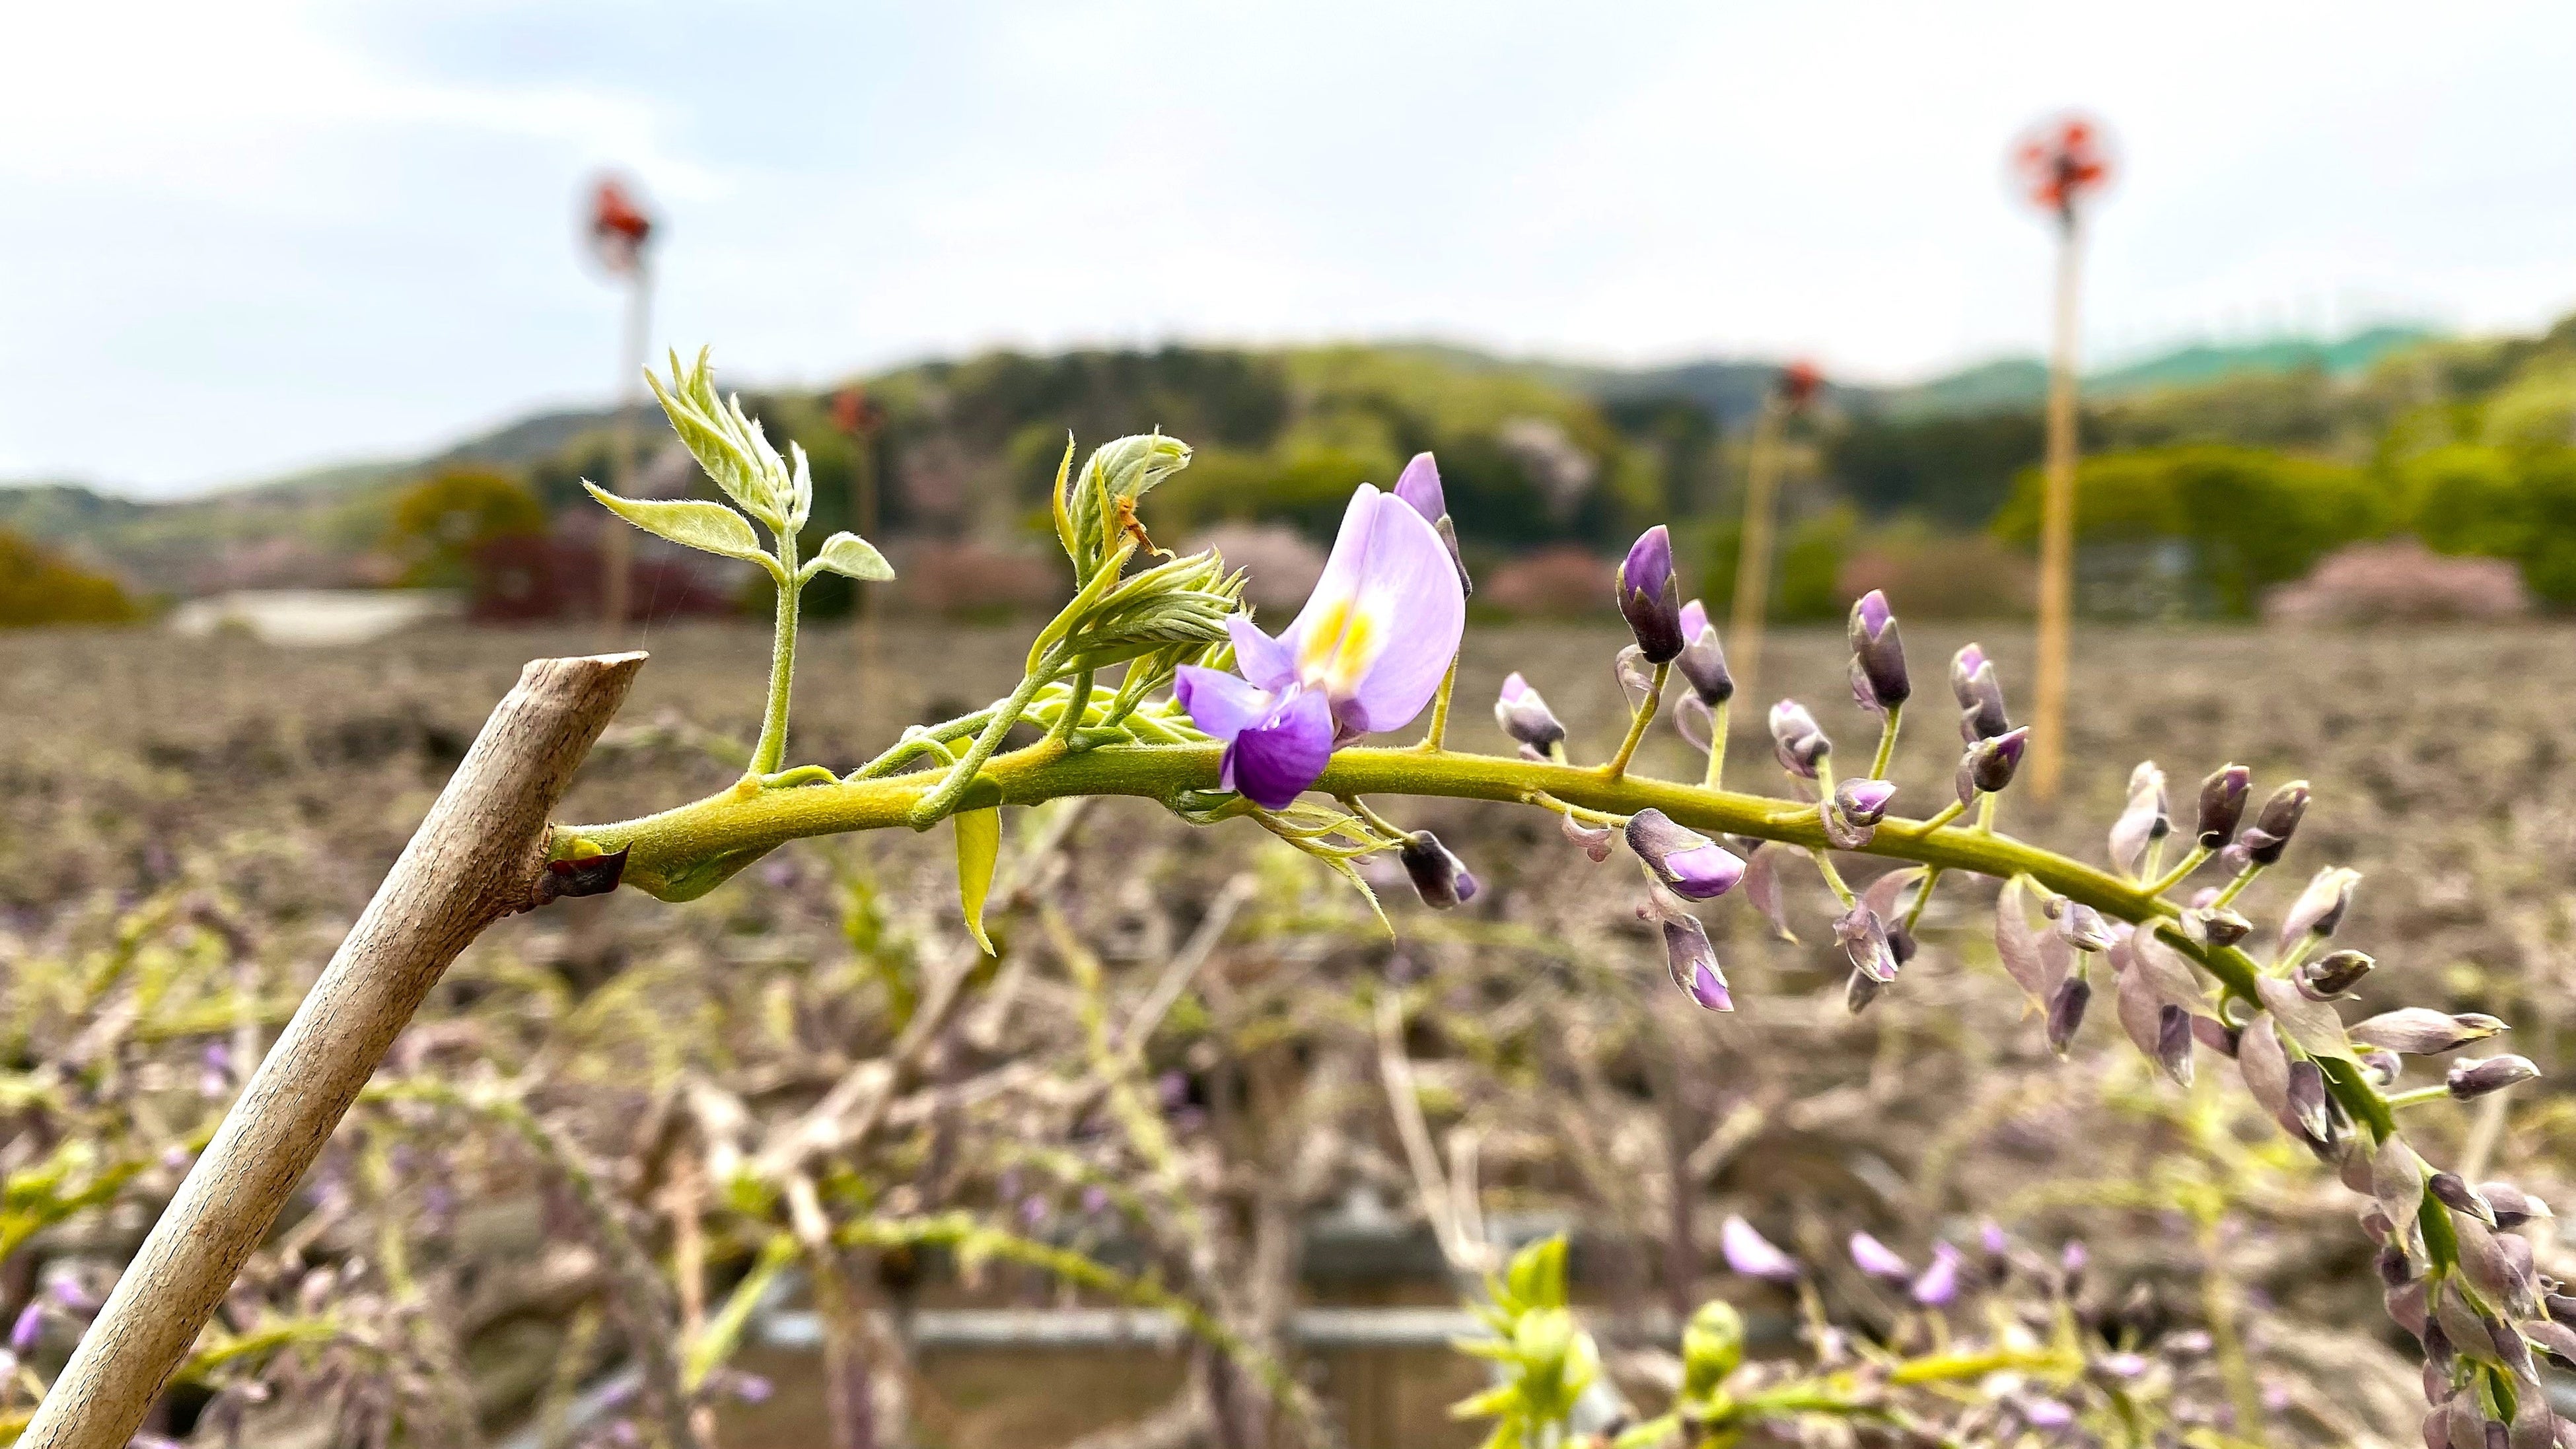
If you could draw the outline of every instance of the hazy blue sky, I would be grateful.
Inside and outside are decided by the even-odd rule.
[[[2576,304],[2576,8],[2554,3],[2077,5],[1997,0],[1825,4],[1038,3],[846,4],[375,3],[332,7],[231,0],[217,5],[20,4],[8,19],[9,81],[0,91],[0,476],[70,475],[160,493],[436,443],[542,403],[601,399],[614,371],[615,299],[574,248],[575,189],[611,162],[640,176],[668,221],[657,340],[712,344],[734,377],[779,382],[996,344],[1428,336],[1621,361],[1805,352],[1845,375],[1898,379],[2040,341],[2047,238],[2005,190],[2002,148],[2024,122],[2070,103],[2096,109],[2120,136],[2126,175],[2101,212],[2088,287],[2096,353],[2212,330],[2401,312],[2460,327],[2532,326]]]

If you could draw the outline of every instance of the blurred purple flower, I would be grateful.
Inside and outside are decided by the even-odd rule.
[[[1849,1251],[1855,1266],[1868,1276],[1902,1282],[1912,1277],[1913,1271],[1905,1259],[1866,1231],[1855,1231],[1849,1241]]]
[[[43,1304],[41,1299],[29,1301],[14,1322],[7,1341],[10,1350],[23,1358],[35,1347],[41,1335],[43,1326]]]
[[[1240,675],[1194,666],[1179,669],[1174,696],[1200,729],[1225,744],[1218,783],[1267,809],[1283,809],[1323,774],[1333,748],[1372,732],[1402,728],[1430,702],[1456,653],[1464,622],[1464,594],[1457,569],[1439,535],[1414,507],[1365,483],[1354,494],[1322,576],[1302,611],[1276,640],[1238,614],[1227,619]]]
[[[1761,1235],[1741,1217],[1731,1215],[1725,1220],[1721,1232],[1722,1252],[1731,1270],[1744,1276],[1784,1283],[1796,1281],[1803,1274],[1795,1261]]]
[[[1933,1244],[1934,1262],[1913,1282],[1910,1292],[1915,1302],[1927,1307],[1945,1307],[1956,1299],[1959,1293],[1962,1258],[1958,1251],[1945,1241]]]

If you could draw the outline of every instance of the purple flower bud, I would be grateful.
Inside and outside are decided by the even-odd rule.
[[[2446,1086],[2451,1096],[2459,1100],[2470,1100],[2509,1088],[2540,1076],[2539,1068],[2528,1059],[2517,1055],[2501,1055],[2489,1058],[2460,1060],[2452,1064],[2446,1076]]]
[[[1720,638],[1700,600],[1692,599],[1683,605],[1679,619],[1686,646],[1675,661],[1701,702],[1712,708],[1730,699],[1736,688],[1726,663]]]
[[[1582,848],[1595,864],[1606,860],[1611,852],[1613,833],[1609,828],[1584,825],[1569,813],[1561,818],[1561,829],[1567,839]]]
[[[1874,825],[1880,821],[1897,787],[1889,781],[1862,778],[1839,781],[1835,795],[1836,804],[1847,819],[1858,825]]]
[[[1629,846],[1665,886],[1689,900],[1708,900],[1723,894],[1743,878],[1745,861],[1704,836],[1677,824],[1659,809],[1650,808],[1632,815],[1624,833]]]
[[[1422,901],[1433,909],[1447,910],[1473,898],[1479,889],[1476,879],[1463,863],[1429,830],[1415,831],[1399,850],[1399,857]]]
[[[1819,764],[1831,753],[1831,742],[1805,707],[1792,700],[1785,699],[1772,706],[1768,721],[1775,748],[1775,755],[1784,770],[1800,778],[1817,779]]]
[[[1699,1006],[1712,1011],[1732,1011],[1732,999],[1703,924],[1686,912],[1673,911],[1663,917],[1662,928],[1671,976],[1676,986]]]
[[[1849,1239],[1849,1252],[1855,1266],[1864,1274],[1872,1277],[1902,1282],[1913,1277],[1913,1270],[1905,1260],[1872,1235],[1864,1231],[1855,1231]]]
[[[2474,1013],[2451,1015],[2425,1008],[2403,1008],[2366,1019],[2349,1027],[2348,1036],[2355,1043],[2411,1055],[2438,1054],[2497,1034],[2508,1028],[2496,1017]]]
[[[2023,1402],[2019,1407],[2022,1418],[2033,1428],[2043,1430],[2062,1428],[2073,1423],[2077,1414],[2072,1407],[2055,1398],[2035,1398]]]
[[[2361,874],[2349,868],[2329,866],[2320,870],[2296,899],[2281,924],[2278,943],[2279,949],[2286,950],[2303,935],[2331,936],[2348,908]]]
[[[2104,952],[2118,944],[2118,938],[2094,907],[2068,900],[2057,914],[2057,933],[2076,949],[2089,952]]]
[[[1867,972],[1855,969],[1847,979],[1845,1005],[1848,1013],[1856,1017],[1868,1008],[1884,989],[1882,983],[1870,976]]]
[[[2295,979],[2302,994],[2315,1001],[2328,1001],[2347,994],[2362,981],[2375,966],[2374,958],[2358,950],[2344,949],[2304,963],[2298,968]]]
[[[1619,567],[1617,583],[1617,604],[1647,662],[1660,665],[1671,662],[1683,652],[1685,644],[1669,534],[1664,525],[1656,525],[1639,537]]]
[[[1730,1269],[1740,1275],[1782,1283],[1795,1282],[1802,1274],[1795,1261],[1763,1237],[1741,1217],[1731,1215],[1724,1222],[1721,1232],[1721,1249]]]
[[[1867,706],[1881,710],[1901,706],[1910,696],[1910,680],[1896,621],[1882,591],[1871,590],[1854,603],[1847,623],[1847,639],[1853,651],[1852,668],[1857,693],[1862,693]]]
[[[2085,976],[2069,975],[2057,988],[2047,1007],[2045,1025],[2046,1040],[2052,1052],[2062,1058],[2067,1054],[2089,1004],[2091,989]]]
[[[2080,1240],[2069,1240],[2061,1249],[2060,1268],[2062,1274],[2067,1281],[2068,1291],[2071,1296],[2075,1284],[2080,1281],[2089,1266],[2089,1248]]]
[[[1527,683],[1521,673],[1513,672],[1503,682],[1495,707],[1497,725],[1512,739],[1545,755],[1549,753],[1566,738],[1566,731],[1538,691]]]
[[[1112,1200],[1108,1190],[1098,1185],[1086,1186],[1080,1198],[1081,1209],[1085,1215],[1097,1217],[1109,1209]]]
[[[2357,1058],[2364,1077],[2377,1087],[2384,1089],[2394,1084],[2402,1074],[2403,1066],[2402,1059],[2398,1054],[2381,1049],[2370,1049],[2359,1053]]]
[[[2253,863],[2268,866],[2277,862],[2301,820],[2310,801],[2311,791],[2308,782],[2301,780],[2281,786],[2261,807],[2247,836],[2249,856]],[[2262,832],[2258,841],[2254,836],[2254,831]]]
[[[1458,574],[1463,593],[1472,594],[1472,581],[1460,553],[1454,524],[1447,510],[1444,493],[1433,453],[1426,451],[1415,456],[1402,472],[1394,490],[1395,494],[1429,522],[1446,547]]]
[[[43,1326],[43,1305],[41,1299],[29,1301],[14,1322],[8,1341],[9,1349],[22,1359],[33,1350],[40,1338]]]
[[[1947,1306],[1957,1298],[1960,1286],[1961,1254],[1945,1241],[1933,1244],[1934,1261],[1913,1284],[1910,1291],[1914,1301],[1923,1306],[1935,1308]]]
[[[2249,919],[2231,909],[2220,907],[2198,907],[2183,913],[2182,924],[2186,934],[2215,946],[2224,947],[2234,945],[2247,937],[2253,928]]]
[[[2536,1219],[2554,1219],[2554,1214],[2546,1201],[2510,1183],[2489,1181],[2478,1188],[2481,1197],[2490,1204],[2498,1227],[2510,1230]]]
[[[774,1386],[766,1376],[742,1371],[729,1371],[725,1384],[738,1401],[750,1404],[766,1403],[774,1395]]]
[[[1834,934],[1854,969],[1883,985],[1895,980],[1899,967],[1890,947],[1886,928],[1878,915],[1865,905],[1856,905],[1833,922]]]
[[[2458,1175],[2450,1172],[2435,1172],[2428,1180],[2428,1190],[2447,1207],[2470,1216],[2490,1228],[2497,1226],[2497,1214],[2485,1197]]]
[[[2312,1143],[2325,1144],[2333,1141],[2333,1126],[2326,1085],[2321,1069],[2313,1059],[2303,1057],[2290,1062],[2287,1084],[2288,1104],[2295,1121]]]
[[[2250,790],[2250,770],[2244,766],[2232,763],[2206,777],[2200,791],[2196,831],[2198,846],[2213,851],[2224,847],[2234,837],[2243,814]]]
[[[1980,1226],[1980,1244],[1990,1257],[2001,1259],[2005,1257],[2009,1249],[2009,1238],[1999,1224],[1987,1219]]]
[[[1967,750],[1959,771],[1962,803],[1972,803],[1977,793],[1996,793],[2009,786],[2026,751],[2029,733],[2028,727],[2020,727],[1993,738],[1981,739]]]
[[[2188,1086],[2192,1081],[2194,1035],[2190,1013],[2177,1004],[2166,1003],[2160,1007],[2155,1056],[2158,1067],[2177,1085]]]
[[[2010,729],[2004,696],[1993,664],[1976,644],[1969,644],[1953,657],[1949,681],[1961,710],[1961,731],[1963,744],[1974,745],[1978,740],[1997,737]]]

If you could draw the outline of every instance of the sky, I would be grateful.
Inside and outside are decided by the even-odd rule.
[[[2514,0],[2080,6],[2049,0],[1601,3],[1102,0],[669,4],[577,0],[22,4],[7,19],[13,65],[0,95],[0,478],[70,477],[142,496],[170,496],[337,461],[417,453],[540,407],[604,402],[617,382],[619,295],[577,245],[577,196],[606,167],[634,176],[660,216],[654,344],[713,348],[737,382],[796,383],[981,348],[1422,337],[1613,363],[1807,355],[1844,378],[1899,381],[2045,344],[2050,234],[2008,187],[2003,155],[2018,130],[2070,106],[2101,116],[2118,140],[2120,180],[2094,213],[2084,275],[2088,354],[2100,360],[2200,337],[2337,329],[2394,316],[2461,330],[2531,329],[2576,306],[2576,7]]]

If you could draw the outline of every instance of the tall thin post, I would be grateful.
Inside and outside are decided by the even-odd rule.
[[[1787,407],[1777,394],[1765,397],[1748,447],[1746,499],[1726,652],[1738,693],[1748,700],[1759,700],[1758,683],[1770,591],[1777,492]]]
[[[834,394],[830,404],[833,420],[849,441],[852,451],[852,526],[862,538],[876,541],[879,530],[879,489],[874,442],[882,419],[863,387],[854,384]],[[878,682],[881,641],[877,602],[865,581],[852,580],[852,626],[857,679],[856,697],[863,726],[880,718]]]
[[[2039,591],[2038,648],[2030,764],[2031,784],[2039,800],[2055,799],[2064,767],[2065,701],[2067,696],[2074,582],[2075,493],[2078,452],[2077,372],[2080,229],[2070,210],[2061,229],[2057,263],[2054,327],[2046,421],[2046,441]]]
[[[632,496],[636,471],[637,423],[649,325],[650,297],[650,266],[640,248],[628,275],[629,286],[613,434],[612,490],[623,496]],[[618,643],[631,612],[633,529],[611,525],[604,531],[603,637],[606,644]]]
[[[645,655],[623,655],[533,661],[495,711],[367,907],[252,1077],[127,1268],[18,1441],[24,1449],[124,1449],[257,1245],[395,1039],[450,963],[493,921],[539,902],[552,812],[575,771],[622,701]]]

